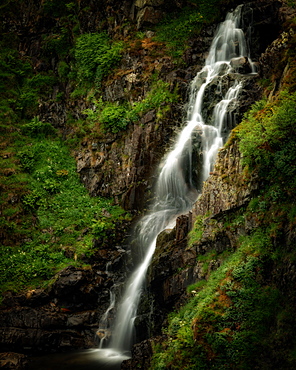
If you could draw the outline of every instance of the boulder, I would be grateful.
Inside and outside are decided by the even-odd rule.
[[[137,28],[140,29],[143,25],[156,24],[161,20],[163,16],[163,12],[150,6],[146,6],[138,11],[137,18]]]
[[[248,57],[245,56],[245,57],[232,58],[230,62],[231,67],[238,73],[245,74],[251,73],[252,71],[252,67]]]

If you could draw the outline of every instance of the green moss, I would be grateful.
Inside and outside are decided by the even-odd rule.
[[[229,256],[218,270],[212,273],[208,281],[203,281],[187,288],[194,295],[181,310],[170,317],[167,332],[168,338],[160,353],[156,351],[152,364],[151,369],[159,369],[159,360],[163,368],[169,368],[176,369],[180,368],[211,369],[221,369],[225,368],[238,369],[246,369],[256,362],[255,357],[267,350],[269,329],[276,321],[277,314],[280,310],[280,293],[276,288],[261,283],[266,263],[266,249],[263,254],[259,253],[260,248],[268,248],[269,243],[255,232],[247,241],[242,242],[236,252]],[[258,244],[263,246],[258,248]]]

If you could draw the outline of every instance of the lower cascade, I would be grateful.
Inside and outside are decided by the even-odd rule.
[[[213,40],[204,66],[191,83],[191,87],[186,124],[180,134],[174,147],[168,154],[159,168],[159,173],[155,190],[155,200],[148,213],[138,223],[135,228],[136,237],[133,242],[142,257],[138,265],[127,281],[125,290],[121,300],[117,305],[117,313],[115,323],[111,328],[108,318],[109,311],[115,306],[115,296],[111,293],[111,302],[109,307],[101,321],[98,335],[101,339],[100,348],[104,347],[104,341],[111,335],[108,349],[104,349],[106,357],[126,354],[128,355],[133,343],[134,323],[146,273],[154,253],[158,234],[165,229],[173,227],[178,216],[189,211],[201,191],[202,185],[207,178],[213,167],[218,150],[222,147],[230,129],[235,125],[235,117],[234,112],[244,80],[256,72],[250,56],[242,25],[242,13],[245,5],[241,5],[233,12],[228,14],[225,21],[220,25]],[[216,88],[215,98],[210,98],[210,104],[205,105],[205,95],[211,84],[215,84]],[[195,175],[196,156],[199,162],[197,175]],[[220,100],[214,103],[218,96]]]

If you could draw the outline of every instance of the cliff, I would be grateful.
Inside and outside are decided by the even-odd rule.
[[[155,337],[136,345],[133,352],[135,358],[126,363],[126,368],[142,367],[152,369],[178,369],[182,367],[204,369],[241,369],[253,367],[263,369],[293,369],[296,363],[292,355],[295,343],[291,336],[296,324],[290,315],[295,303],[293,249],[295,234],[293,210],[294,174],[285,172],[293,167],[293,150],[284,157],[283,150],[290,140],[295,120],[294,108],[289,112],[288,127],[281,113],[293,100],[295,75],[294,62],[289,50],[295,42],[293,27],[289,24],[259,57],[259,76],[269,81],[269,86],[261,89],[263,100],[243,120],[233,131],[225,147],[220,150],[213,171],[203,185],[203,189],[190,214],[178,217],[175,229],[164,231],[158,238],[157,248],[149,274],[149,292],[156,308],[151,330]],[[264,134],[266,129],[276,131],[277,127],[283,133],[278,143],[273,142],[270,136]],[[279,12],[279,19],[289,19],[292,11],[284,7]],[[289,100],[285,108],[282,93]],[[281,157],[281,166],[277,165],[277,158]],[[262,126],[256,131],[256,123]]]
[[[237,2],[214,2],[211,8],[206,2],[186,1],[139,1],[82,1],[65,4],[57,1],[30,1],[25,3],[11,0],[3,4],[1,73],[4,81],[1,92],[3,142],[1,146],[3,196],[1,200],[3,256],[5,272],[2,291],[4,296],[1,308],[1,344],[4,350],[19,352],[19,357],[3,355],[3,366],[25,367],[23,354],[92,347],[99,321],[109,304],[109,290],[117,282],[119,292],[126,274],[131,268],[134,251],[130,252],[128,239],[132,223],[151,201],[156,167],[184,121],[189,84],[203,64],[217,24]],[[293,244],[295,240],[294,182],[293,147],[293,127],[287,123],[277,143],[271,132],[281,132],[270,117],[279,115],[285,101],[292,106],[295,101],[294,4],[278,1],[262,1],[252,5],[252,59],[257,62],[258,76],[245,79],[239,106],[233,108],[236,119],[227,129],[233,131],[225,148],[221,149],[215,166],[190,214],[179,217],[175,228],[159,235],[155,254],[147,279],[147,292],[143,295],[136,324],[138,344],[133,348],[133,358],[123,363],[122,368],[164,369],[197,368],[295,368],[293,331],[296,325],[293,318],[295,273]],[[249,133],[248,124],[240,123],[252,104],[264,97],[266,101],[244,121],[270,122],[271,127]],[[166,40],[158,27],[162,20],[177,19],[179,13],[181,21],[174,24],[178,39]],[[204,24],[198,18],[187,18],[188,12],[208,15]],[[205,99],[208,109],[212,109],[214,99],[210,93]],[[79,190],[77,183],[83,184],[87,191]],[[258,144],[252,137],[265,137]],[[71,162],[64,158],[63,145]],[[25,274],[24,265],[33,266]],[[256,144],[250,150],[248,139]],[[49,280],[49,285],[44,288],[43,280]],[[213,11],[219,3],[220,13]],[[169,39],[172,28],[164,35]],[[276,121],[286,122],[282,115]]]

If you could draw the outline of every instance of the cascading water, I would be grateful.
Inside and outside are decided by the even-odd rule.
[[[187,124],[182,131],[173,150],[169,153],[160,169],[160,173],[157,181],[155,193],[155,201],[148,214],[141,219],[136,228],[137,237],[135,242],[142,256],[140,264],[128,280],[123,298],[118,306],[117,316],[110,345],[113,351],[122,353],[130,350],[133,338],[133,324],[136,316],[142,288],[146,273],[154,252],[158,234],[163,230],[173,226],[177,216],[190,210],[201,189],[196,186],[191,176],[192,168],[192,151],[193,131],[200,137],[201,147],[202,169],[200,175],[200,184],[208,177],[216,157],[218,150],[223,144],[223,132],[227,118],[228,107],[235,102],[243,84],[234,79],[221,100],[216,104],[211,117],[206,123],[203,117],[203,103],[205,91],[212,81],[222,79],[233,71],[231,64],[231,59],[243,57],[250,61],[249,54],[243,31],[239,28],[242,6],[240,6],[232,13],[228,14],[226,20],[220,26],[213,41],[204,67],[197,75],[191,85],[191,91],[189,103]]]

